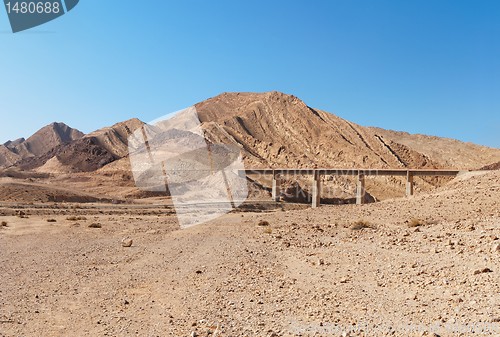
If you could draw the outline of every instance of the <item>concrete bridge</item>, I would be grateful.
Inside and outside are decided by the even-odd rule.
[[[247,169],[239,171],[249,175],[255,174],[264,175],[272,175],[272,199],[278,202],[280,194],[280,176],[287,175],[312,175],[312,208],[320,206],[321,176],[326,175],[351,176],[357,177],[356,184],[356,204],[363,204],[365,193],[365,176],[397,176],[406,177],[406,196],[413,196],[414,188],[414,177],[419,176],[456,176],[460,173],[468,171],[460,170],[424,169],[335,169],[317,168],[313,169]]]

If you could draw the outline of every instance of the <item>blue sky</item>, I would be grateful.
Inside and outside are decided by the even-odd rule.
[[[5,11],[0,7],[0,112],[3,120],[0,126],[0,142],[30,134],[51,121],[61,121],[86,132],[133,117],[148,121],[226,91],[265,91],[276,90],[296,95],[310,106],[328,111],[359,124],[460,139],[500,148],[500,1],[425,0],[421,1],[348,0],[316,1],[251,1],[81,0],[77,7],[57,20],[25,32],[11,34]]]

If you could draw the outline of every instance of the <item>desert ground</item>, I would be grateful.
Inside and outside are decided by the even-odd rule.
[[[0,209],[0,336],[452,336],[500,336],[500,170],[463,174],[442,187],[407,198],[396,198],[363,205],[323,205],[317,209],[301,204],[248,201],[246,205],[212,222],[180,230],[172,207],[165,201],[128,205],[109,203],[2,202]],[[133,239],[132,247],[123,247],[123,238]]]

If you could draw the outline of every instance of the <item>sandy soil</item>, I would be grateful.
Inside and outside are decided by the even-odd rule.
[[[420,194],[408,199],[395,199],[368,205],[323,206],[312,210],[304,206],[283,207],[279,204],[270,210],[237,211],[209,223],[179,231],[171,207],[149,205],[75,204],[5,204],[0,207],[0,221],[6,222],[0,227],[0,336],[425,336],[500,336],[500,210],[498,202],[500,194],[500,171],[462,177],[431,194]],[[132,238],[132,247],[122,247],[122,238]],[[90,224],[99,224],[101,228],[90,228]]]

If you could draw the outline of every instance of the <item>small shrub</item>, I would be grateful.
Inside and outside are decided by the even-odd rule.
[[[99,223],[93,223],[88,226],[90,228],[102,228],[102,225]]]
[[[426,221],[416,218],[414,218],[410,220],[408,224],[408,227],[413,228],[422,226],[426,225]]]
[[[371,228],[374,228],[368,221],[364,220],[359,220],[357,221],[351,225],[351,229],[354,230],[359,230]]]
[[[28,217],[24,211],[18,211],[17,214],[18,217],[21,218],[28,218]]]
[[[260,222],[259,220],[258,226],[268,226],[270,225],[268,221],[262,220]]]
[[[2,227],[7,227],[8,225],[6,221],[2,221],[1,224]]]
[[[264,229],[264,233],[267,234],[272,234],[272,229],[269,227],[268,227]]]
[[[52,223],[54,223],[58,221],[55,219],[47,219],[47,222]]]
[[[81,221],[86,220],[88,219],[84,216],[70,216],[66,218],[66,220],[71,221]]]

